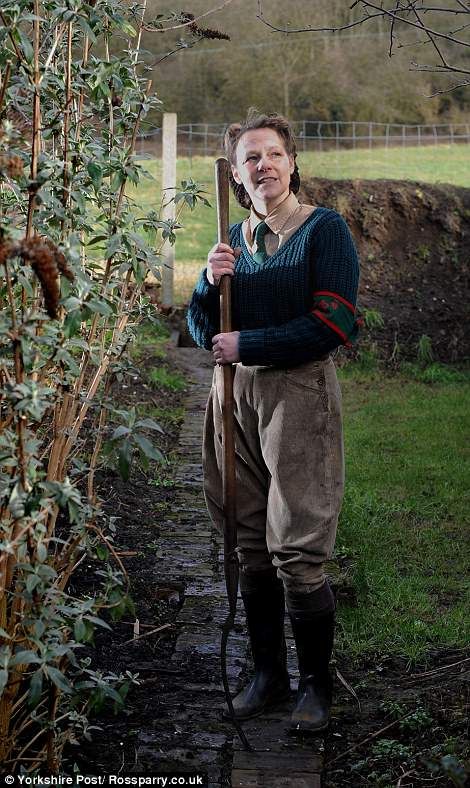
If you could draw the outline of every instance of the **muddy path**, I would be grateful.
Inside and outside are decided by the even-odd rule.
[[[113,634],[99,633],[91,657],[102,670],[137,673],[139,684],[131,687],[124,710],[115,715],[110,707],[91,721],[90,742],[68,752],[69,764],[76,762],[85,772],[99,774],[142,772],[148,774],[205,772],[210,788],[257,786],[304,788],[395,785],[402,774],[412,771],[399,785],[455,786],[442,772],[434,778],[428,763],[434,745],[437,762],[447,739],[465,737],[465,704],[469,701],[465,682],[468,653],[450,651],[431,654],[426,664],[409,669],[404,661],[386,658],[353,666],[339,654],[333,664],[337,670],[335,702],[330,730],[324,735],[305,739],[289,736],[286,731],[298,675],[292,634],[286,618],[286,632],[293,697],[283,708],[244,724],[244,730],[255,752],[245,752],[232,726],[221,718],[224,696],[220,675],[220,625],[227,613],[221,541],[210,525],[203,500],[200,451],[204,409],[212,375],[212,359],[204,350],[169,347],[168,364],[184,373],[188,385],[179,398],[171,394],[172,401],[183,401],[186,409],[183,425],[166,436],[166,451],[178,454],[173,477],[161,485],[152,485],[144,475],[134,474],[131,484],[124,485],[114,473],[101,479],[109,507],[121,518],[115,541],[130,577],[136,613],[114,626]],[[228,650],[229,680],[235,692],[250,670],[242,607],[239,600],[236,632],[230,634]],[[354,604],[354,593],[342,584],[340,573],[333,574],[339,604]],[[158,396],[137,380],[129,395],[132,401]],[[133,641],[133,621],[139,618],[141,638]],[[415,712],[426,708],[431,724]],[[408,752],[425,754],[412,761],[406,760]],[[392,746],[373,747],[382,740],[397,742]],[[402,718],[411,714],[415,724],[407,727]]]

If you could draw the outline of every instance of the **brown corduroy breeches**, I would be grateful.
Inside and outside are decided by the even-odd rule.
[[[323,563],[331,557],[344,488],[344,469],[340,391],[333,361],[329,358],[288,369],[236,364],[234,383],[237,494],[236,500],[238,553],[241,571],[249,573],[275,566],[287,589],[303,593],[311,592],[322,586],[325,579]],[[216,366],[206,411],[203,446],[204,489],[208,510],[213,522],[219,530],[223,529],[222,469],[222,421],[223,377],[221,368]]]

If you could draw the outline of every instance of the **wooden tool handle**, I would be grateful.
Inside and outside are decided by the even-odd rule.
[[[229,244],[229,164],[226,158],[221,157],[216,160],[215,165],[215,175],[217,210],[218,238],[219,243]],[[231,300],[230,275],[223,275],[220,281],[220,305],[221,309],[220,318],[220,329],[222,333],[231,332]]]
[[[246,751],[253,751],[235,715],[230,690],[227,673],[227,640],[229,632],[233,629],[236,612],[239,574],[238,558],[237,554],[236,501],[235,437],[234,424],[234,404],[233,389],[235,365],[226,363],[222,366],[223,374],[222,429],[223,457],[223,498],[224,520],[224,569],[229,607],[229,614],[222,628],[221,655],[222,677],[229,712]],[[215,163],[215,172],[218,230],[218,242],[229,244],[229,162],[224,158],[218,158]],[[231,331],[231,275],[223,275],[220,282],[220,329],[223,334]]]
[[[238,580],[238,559],[236,553],[236,509],[235,505],[236,489],[234,424],[234,403],[233,394],[234,364],[224,364],[222,368],[223,372],[222,431],[223,453],[224,458],[223,467],[224,544],[224,561],[228,595],[232,615],[235,615]],[[218,158],[215,163],[215,173],[218,227],[218,242],[229,244],[229,162],[224,158]],[[231,332],[231,275],[223,275],[220,282],[220,329],[222,333]]]

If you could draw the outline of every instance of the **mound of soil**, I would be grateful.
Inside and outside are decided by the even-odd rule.
[[[299,201],[334,208],[345,218],[353,234],[361,258],[361,275],[359,306],[364,310],[379,311],[385,325],[363,330],[363,337],[375,342],[380,355],[387,358],[394,357],[416,358],[418,342],[423,335],[430,337],[434,359],[446,362],[468,360],[470,343],[470,323],[468,319],[470,240],[470,190],[445,184],[437,185],[395,180],[331,180],[316,178],[303,182]]]

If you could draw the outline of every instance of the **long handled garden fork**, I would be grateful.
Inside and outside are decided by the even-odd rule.
[[[223,402],[222,406],[223,428],[223,497],[224,519],[224,569],[229,608],[228,616],[222,626],[221,651],[221,665],[222,679],[229,711],[233,723],[246,750],[251,751],[252,749],[235,715],[229,688],[227,673],[227,642],[230,631],[234,629],[237,601],[239,574],[239,568],[236,550],[237,545],[236,522],[236,498],[234,415],[233,384],[235,368],[232,364],[224,364],[222,368],[223,372]],[[226,158],[218,158],[215,163],[216,198],[217,202],[218,243],[229,244],[229,164]],[[222,333],[231,332],[231,279],[229,275],[223,275],[220,282],[220,329]]]

